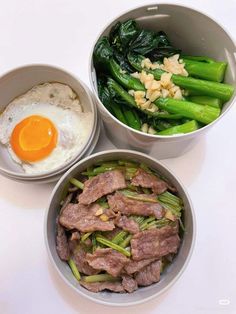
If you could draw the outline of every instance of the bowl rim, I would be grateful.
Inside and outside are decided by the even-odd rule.
[[[107,150],[90,155],[78,162],[69,169],[60,179],[55,186],[50,196],[47,208],[45,212],[44,221],[44,240],[46,247],[47,252],[51,263],[56,270],[62,280],[77,293],[82,296],[96,303],[105,305],[109,306],[118,307],[131,306],[141,304],[146,302],[159,296],[168,290],[182,275],[187,267],[192,256],[196,241],[196,218],[194,208],[190,197],[186,189],[179,178],[164,164],[155,158],[143,153],[137,151],[125,149],[114,149],[110,150]],[[128,302],[124,304],[122,303],[114,303],[107,301],[99,300],[92,296],[88,295],[82,291],[76,289],[76,287],[62,274],[53,257],[50,248],[47,229],[48,217],[52,200],[58,188],[64,180],[72,171],[85,162],[90,159],[100,157],[104,154],[109,153],[119,153],[130,154],[134,156],[139,156],[147,158],[159,166],[163,167],[168,172],[177,180],[183,191],[185,196],[189,203],[189,207],[192,217],[192,238],[190,247],[189,252],[180,270],[177,274],[161,291],[157,292],[146,298],[135,301]]]
[[[202,15],[209,19],[212,22],[218,25],[225,33],[234,45],[235,51],[234,53],[236,58],[236,42],[235,38],[231,35],[230,31],[223,26],[221,22],[220,22],[212,16],[205,12],[201,10],[196,9],[192,6],[171,3],[161,2],[156,3],[152,3],[143,5],[138,5],[127,10],[124,10],[118,15],[109,20],[98,34],[92,47],[90,54],[88,67],[89,73],[89,79],[92,91],[100,107],[104,110],[106,114],[122,127],[132,132],[136,135],[146,136],[151,139],[182,139],[191,137],[203,132],[207,130],[221,119],[232,107],[236,99],[236,89],[230,100],[231,102],[227,109],[220,113],[219,117],[213,121],[209,124],[189,133],[184,134],[166,135],[156,135],[145,133],[141,131],[134,129],[123,123],[110,113],[110,111],[105,107],[101,101],[95,88],[94,83],[93,76],[94,72],[92,71],[94,66],[93,63],[93,54],[95,46],[97,42],[100,38],[105,30],[114,23],[114,21],[122,17],[123,15],[138,9],[142,9],[150,7],[157,7],[162,5],[176,7],[193,11]],[[236,76],[236,70],[235,73]]]
[[[81,86],[85,93],[88,100],[91,105],[92,111],[91,110],[92,115],[93,123],[90,133],[85,143],[82,148],[75,154],[73,158],[60,166],[54,169],[49,171],[45,171],[37,174],[29,174],[22,172],[17,172],[0,167],[2,175],[9,175],[13,178],[21,179],[24,180],[24,179],[35,180],[43,178],[48,178],[65,171],[75,163],[77,162],[77,158],[82,158],[92,143],[97,129],[97,125],[99,124],[98,117],[98,112],[97,107],[94,102],[92,94],[88,86],[81,80],[80,80],[78,76],[62,67],[49,64],[45,63],[30,63],[13,68],[5,72],[0,76],[0,80],[4,79],[7,76],[16,71],[20,71],[31,68],[31,67],[35,68],[39,67],[48,68],[59,71],[71,77],[75,80],[77,84]]]

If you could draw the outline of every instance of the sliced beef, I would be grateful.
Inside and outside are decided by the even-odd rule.
[[[123,275],[122,278],[122,284],[125,290],[130,293],[136,290],[137,290],[138,286],[136,280],[132,277],[127,275]]]
[[[141,270],[135,275],[135,279],[138,285],[141,286],[148,286],[159,281],[160,280],[160,276],[161,262],[160,260],[156,261],[145,267]]]
[[[114,222],[110,220],[106,221],[102,221],[98,216],[94,216],[100,207],[98,204],[94,204],[87,206],[80,204],[74,204],[70,203],[66,207],[61,214],[59,218],[60,224],[70,230],[75,228],[82,232],[105,231],[109,231],[115,228]]]
[[[99,271],[90,266],[86,260],[86,256],[87,252],[85,251],[84,247],[80,245],[81,246],[77,246],[73,253],[73,259],[79,271],[80,272],[87,275],[93,275],[98,273]]]
[[[69,260],[70,256],[70,253],[69,246],[66,234],[64,229],[57,220],[57,227],[56,244],[56,249],[58,254],[61,259],[65,261]]]
[[[110,248],[103,248],[101,249],[96,249],[96,251],[92,254],[88,253],[86,256],[86,260],[88,261],[89,265],[96,269],[101,270],[105,270],[110,274],[115,277],[117,277],[120,273],[124,265],[128,263],[129,259],[122,254]]]
[[[177,227],[166,226],[157,230],[156,228],[140,232],[135,234],[131,240],[131,248],[132,258],[135,260],[139,260],[151,258],[159,258],[166,255],[170,253],[176,253],[180,243],[179,235],[176,233]]]
[[[88,290],[96,293],[105,290],[109,290],[115,292],[120,292],[118,293],[126,292],[121,282],[101,282],[87,283],[83,281],[80,281],[80,284]]]
[[[125,264],[124,270],[125,270],[127,274],[132,274],[137,272],[154,261],[155,261],[155,258],[150,258],[152,259],[145,259],[138,261],[130,260],[128,264],[126,266]]]
[[[146,171],[142,169],[138,169],[131,181],[131,184],[135,186],[140,186],[144,188],[151,188],[154,194],[160,194],[166,191],[168,188],[172,190],[174,189],[175,190],[173,187],[169,186],[169,184],[156,176],[152,174],[147,173]]]
[[[112,170],[114,171],[108,171],[104,173],[98,175],[86,181],[85,180],[83,192],[78,196],[79,203],[82,204],[87,205],[92,203],[103,196],[111,193],[119,189],[122,189],[126,187],[126,184],[124,175],[121,171],[117,170]]]
[[[154,216],[157,218],[162,218],[164,214],[164,210],[160,203],[147,202],[131,199],[127,197],[120,192],[116,192],[113,196],[108,196],[108,202],[111,209],[116,212],[120,212],[125,215],[133,215],[150,216]],[[147,197],[147,195],[144,196]]]
[[[139,225],[136,221],[132,219],[127,217],[128,216],[123,216],[119,215],[114,221],[115,225],[130,233],[134,234],[139,232],[140,230]]]

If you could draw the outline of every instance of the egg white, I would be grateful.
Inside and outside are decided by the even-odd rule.
[[[12,160],[20,164],[26,173],[31,174],[41,173],[47,171],[52,170],[59,167],[70,160],[82,149],[88,138],[92,127],[92,116],[91,112],[82,112],[78,99],[69,86],[58,83],[47,83],[35,87],[9,104],[0,117],[0,139],[1,143],[7,146]],[[52,121],[58,132],[58,141],[56,146],[52,152],[48,156],[41,160],[34,162],[25,162],[19,159],[11,148],[10,138],[14,128],[20,121],[32,115],[39,115],[47,118]]]

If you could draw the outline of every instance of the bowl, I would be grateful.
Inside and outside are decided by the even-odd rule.
[[[223,60],[227,61],[229,65],[225,77],[225,82],[236,86],[236,64],[235,60],[236,54],[236,49],[234,41],[227,32],[221,25],[205,14],[185,6],[169,4],[152,4],[142,6],[126,12],[110,22],[102,31],[98,37],[92,49],[89,66],[90,82],[96,97],[96,101],[109,138],[118,148],[129,148],[148,153],[160,159],[180,156],[190,150],[205,133],[219,121],[220,121],[233,104],[236,94],[224,105],[223,111],[219,118],[210,124],[196,131],[187,134],[172,136],[160,136],[142,133],[129,127],[118,120],[107,110],[98,97],[97,91],[96,72],[93,65],[93,51],[96,43],[101,36],[108,35],[112,27],[119,21],[125,21],[129,19],[135,19],[143,28],[150,29],[155,31],[162,30],[166,32],[174,46],[179,47],[187,54],[192,55],[205,55],[219,60]]]
[[[90,91],[86,85],[76,77],[70,73],[60,68],[54,66],[41,64],[33,64],[24,66],[14,69],[0,77],[0,112],[2,112],[9,103],[15,98],[23,94],[36,85],[47,82],[58,82],[66,84],[71,87],[78,96],[85,112],[87,111],[92,112],[92,127],[87,140],[83,146],[76,153],[72,159],[55,169],[37,174],[26,174],[20,166],[13,161],[9,155],[6,147],[0,144],[0,173],[5,176],[11,179],[23,182],[31,181],[32,182],[55,181],[70,167],[84,156],[91,153],[97,142],[100,130],[100,124],[98,118],[97,109]]]
[[[196,229],[194,211],[189,197],[183,186],[173,173],[157,160],[142,153],[129,150],[111,150],[94,154],[84,159],[77,163],[64,174],[55,187],[52,193],[48,208],[45,214],[45,219],[44,232],[46,245],[49,256],[53,266],[65,282],[80,295],[98,303],[115,306],[122,306],[135,305],[149,300],[158,296],[172,286],[176,280],[180,277],[187,265],[191,256],[194,246]],[[89,167],[97,162],[114,160],[115,159],[122,159],[131,160],[144,163],[148,166],[157,171],[176,187],[178,192],[184,203],[184,217],[185,231],[178,254],[171,265],[162,275],[160,282],[147,287],[141,288],[130,294],[120,294],[108,292],[94,293],[87,290],[80,285],[73,275],[67,263],[61,261],[57,254],[55,241],[56,233],[56,219],[63,195],[70,178],[75,177]]]

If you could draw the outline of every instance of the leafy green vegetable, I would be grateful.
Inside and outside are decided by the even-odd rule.
[[[110,45],[107,37],[104,36],[97,42],[94,49],[93,58],[94,63],[95,67],[98,71],[98,69],[105,71],[108,70],[109,64],[110,59],[113,57],[113,50]]]
[[[137,35],[139,31],[138,26],[135,20],[128,20],[124,22],[123,23],[119,22],[114,25],[110,32],[109,39],[111,45],[115,47],[118,51],[122,52],[126,51],[129,44],[132,39],[136,38]]]

